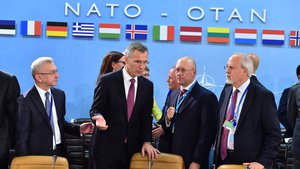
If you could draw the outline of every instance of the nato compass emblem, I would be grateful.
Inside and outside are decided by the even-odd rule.
[[[215,83],[214,79],[209,75],[208,76],[205,72],[205,67],[204,65],[204,70],[202,75],[197,76],[196,79],[198,79],[198,81],[200,84],[200,85],[213,92],[214,91],[216,86],[218,86]]]

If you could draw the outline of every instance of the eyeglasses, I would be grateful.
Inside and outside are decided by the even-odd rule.
[[[191,71],[195,69],[188,69],[180,68],[176,68],[175,71],[177,73],[181,72],[184,73],[188,71]]]
[[[36,74],[49,75],[54,75],[58,73],[58,71],[56,70],[52,70],[54,71],[46,72],[39,72]]]
[[[134,64],[143,65],[147,66],[149,63],[149,61],[148,61],[134,60],[134,62],[133,60]]]
[[[121,64],[126,65],[126,62],[124,61],[117,61],[117,63],[123,63]]]

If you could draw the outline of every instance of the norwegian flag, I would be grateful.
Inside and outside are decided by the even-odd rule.
[[[146,40],[147,38],[148,31],[147,30],[147,25],[139,25],[131,24],[127,24],[126,27],[126,39],[137,40]]]
[[[300,31],[293,30],[291,31],[290,32],[290,46],[300,46]]]

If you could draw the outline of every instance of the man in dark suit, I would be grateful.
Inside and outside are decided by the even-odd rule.
[[[284,135],[284,138],[289,138],[293,136],[293,127],[292,129],[291,125],[288,120],[287,113],[287,103],[291,87],[285,88],[280,98],[279,106],[278,107],[279,119],[282,125],[285,127],[286,131]],[[297,84],[298,83],[300,82],[300,65],[298,65],[296,69],[296,75],[298,80]]]
[[[153,105],[153,83],[141,76],[148,63],[148,48],[139,42],[136,42],[127,47],[125,55],[126,66],[119,71],[102,76],[96,88],[95,87],[94,100],[91,109],[90,114],[93,120],[96,120],[96,126],[97,126],[92,147],[93,160],[95,169],[124,169],[129,168],[129,163],[132,155],[141,150],[143,157],[147,152],[149,159],[154,159],[159,152],[150,143],[152,139],[151,133],[152,127],[152,118],[151,114]]]
[[[264,87],[249,81],[252,74],[253,66],[251,59],[247,55],[240,53],[235,53],[229,59],[226,68],[226,82],[232,85],[224,88],[224,99],[219,101],[220,107],[220,112],[218,130],[215,148],[215,154],[214,159],[217,167],[222,164],[242,164],[249,167],[251,169],[257,169],[270,168],[272,161],[276,156],[279,149],[280,139],[281,138],[280,131],[279,122],[277,114],[275,100],[273,94]]]
[[[18,98],[18,113],[16,125],[16,156],[33,155],[51,155],[66,156],[66,147],[64,137],[64,132],[78,135],[81,133],[90,133],[93,127],[92,123],[85,123],[79,126],[74,125],[65,121],[64,117],[66,113],[65,106],[65,93],[61,90],[52,87],[57,85],[57,83],[59,76],[55,65],[52,58],[48,57],[40,57],[33,62],[31,66],[32,75],[35,81],[35,85],[26,93]]]
[[[288,101],[287,113],[289,121],[291,126],[294,130],[293,132],[292,149],[293,154],[294,158],[293,160],[294,168],[296,169],[300,168],[300,83],[297,84],[291,87],[289,96]]]
[[[10,143],[14,145],[15,123],[17,111],[17,98],[20,94],[20,87],[16,77],[5,72],[1,71],[0,72],[0,126],[0,168],[2,169],[6,169],[8,168],[9,158],[9,151]]]
[[[177,80],[180,85],[180,89],[173,91],[170,97],[170,103],[175,106],[168,107],[167,113],[163,118],[163,125],[165,129],[165,133],[164,137],[167,137],[163,141],[168,141],[169,147],[168,153],[174,153],[182,156],[183,157],[186,169],[209,169],[209,153],[216,134],[218,113],[218,108],[217,97],[210,91],[199,85],[195,78],[196,78],[196,63],[191,57],[183,57],[178,60],[176,66],[176,76]]]

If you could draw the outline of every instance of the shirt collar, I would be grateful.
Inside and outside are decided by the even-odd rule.
[[[128,73],[125,68],[125,66],[122,70],[123,74],[123,77],[125,81],[131,81],[129,80],[133,78],[128,74]],[[134,77],[134,78],[137,83],[137,77],[138,76]]]
[[[240,93],[244,93],[244,92],[249,85],[250,83],[250,79],[249,79],[241,85],[238,89]],[[237,88],[233,87],[233,91],[235,91],[235,89]]]
[[[189,90],[191,86],[195,83],[196,79],[186,87],[182,88],[184,87],[180,86],[180,90],[186,89],[184,90]]]

